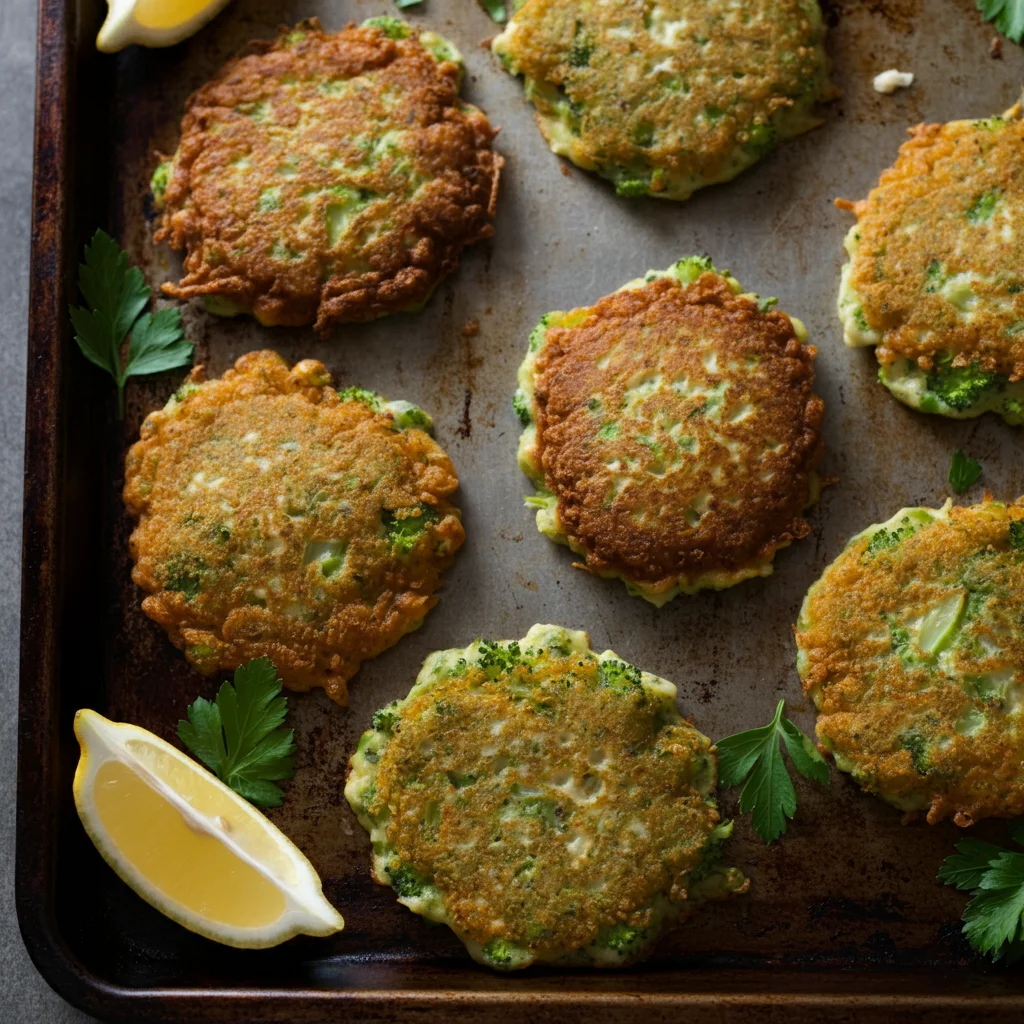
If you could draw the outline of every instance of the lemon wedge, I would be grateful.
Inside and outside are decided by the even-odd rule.
[[[134,725],[112,722],[92,710],[79,710],[73,726],[82,750],[74,781],[74,800],[84,827],[104,859],[133,890],[162,913],[192,931],[229,946],[265,949],[299,934],[323,936],[343,929],[343,919],[324,898],[319,877],[302,852],[261,813],[194,761],[152,733]]]
[[[101,52],[115,53],[133,42],[150,47],[161,47],[173,45],[194,34],[225,7],[229,0],[108,0],[109,7],[106,19],[97,37],[96,45]]]

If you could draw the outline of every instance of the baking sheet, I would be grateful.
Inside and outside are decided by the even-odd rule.
[[[156,151],[173,152],[184,99],[249,39],[272,37],[276,25],[316,14],[328,30],[381,13],[399,14],[452,38],[467,59],[466,96],[503,128],[496,144],[506,159],[494,239],[472,248],[422,312],[339,330],[326,342],[305,329],[263,329],[249,319],[219,320],[191,306],[182,312],[198,358],[216,375],[251,348],[274,347],[290,361],[321,358],[341,384],[356,383],[427,408],[463,482],[458,496],[468,537],[424,626],[363,668],[350,684],[351,705],[341,710],[320,693],[291,696],[299,763],[284,806],[269,815],[311,858],[347,925],[339,936],[257,954],[215,949],[152,912],[105,870],[68,814],[71,790],[60,793],[62,824],[54,836],[55,931],[84,973],[119,986],[171,993],[208,988],[348,989],[442,986],[516,998],[568,984],[556,973],[533,971],[527,978],[496,978],[473,966],[452,934],[413,915],[368,877],[369,841],[341,796],[347,759],[374,709],[408,691],[426,654],[480,637],[519,638],[536,621],[588,629],[596,651],[611,647],[623,658],[678,684],[680,709],[713,739],[767,721],[782,696],[802,729],[812,731],[813,715],[799,693],[792,628],[803,594],[853,533],[907,505],[943,503],[951,449],[958,446],[984,464],[983,482],[1000,498],[1016,498],[1024,489],[1019,433],[992,417],[959,423],[913,414],[878,385],[872,353],[845,349],[834,306],[848,216],[832,208],[834,197],[861,198],[893,159],[909,124],[988,115],[1013,105],[1024,76],[1024,55],[1008,42],[997,60],[972,0],[913,0],[829,3],[830,49],[842,93],[822,128],[790,142],[732,183],[705,190],[686,203],[618,200],[608,185],[552,156],[539,134],[519,83],[500,70],[481,42],[496,29],[474,0],[431,0],[400,13],[387,3],[237,0],[196,38],[168,51],[130,50],[107,62],[106,153],[76,185],[70,260],[77,261],[85,237],[104,220],[156,284],[177,274],[177,257],[150,242],[153,211],[146,193]],[[624,586],[573,569],[572,554],[539,535],[521,497],[531,489],[514,464],[519,425],[509,403],[529,330],[544,312],[592,302],[645,270],[701,253],[805,323],[818,350],[817,389],[826,402],[824,472],[839,478],[809,515],[814,533],[777,556],[775,575],[721,592],[679,598],[660,610],[627,595]],[[841,969],[843,998],[886,991],[885,969],[919,971],[919,999],[955,992],[1015,994],[1012,974],[971,969],[958,924],[964,897],[934,881],[938,866],[962,834],[953,826],[900,825],[900,814],[834,773],[829,790],[798,779],[799,813],[783,841],[767,849],[741,818],[725,856],[753,879],[749,895],[711,907],[662,940],[648,965],[610,977],[573,976],[572,988],[593,993],[717,991],[770,1001],[777,970]],[[62,466],[64,508],[84,510],[64,539],[89,546],[89,554],[68,557],[62,592],[94,624],[78,683],[66,656],[60,669],[60,774],[67,780],[75,762],[69,716],[86,701],[114,719],[136,722],[171,740],[188,703],[217,685],[195,674],[140,608],[126,548],[131,525],[120,504],[123,456],[147,411],[162,404],[181,375],[129,382],[125,424],[115,422],[110,388],[74,353],[67,384],[110,399],[105,419],[82,428],[101,441],[86,480]],[[886,97],[872,92],[871,77],[890,66],[916,73],[914,88]],[[94,405],[71,396],[56,430],[75,433]],[[77,13],[76,45],[87,47],[98,5],[68,3]],[[734,794],[725,795],[724,812],[736,813]],[[1000,835],[999,824],[982,826],[979,835]]]

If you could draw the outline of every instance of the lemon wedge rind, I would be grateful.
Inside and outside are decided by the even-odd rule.
[[[126,884],[156,909],[189,930],[223,944],[241,948],[269,948],[300,934],[325,937],[342,929],[345,921],[323,896],[319,875],[302,852],[259,811],[181,751],[141,727],[111,721],[88,709],[77,711],[73,728],[82,750],[74,781],[74,800],[82,823],[101,856]],[[152,792],[152,802],[166,812],[169,804],[206,851],[218,853],[218,864],[233,866],[232,874],[252,879],[266,892],[272,887],[280,893],[281,912],[272,920],[246,923],[228,919],[230,914],[206,912],[201,895],[190,901],[190,892],[176,896],[147,872],[153,865],[127,855],[95,797],[104,776],[109,781],[113,773],[121,781],[128,780],[138,793],[139,782]],[[220,879],[214,873],[205,881],[219,889]],[[168,782],[179,780],[188,794]]]
[[[97,49],[105,53],[115,53],[133,43],[151,47],[167,47],[182,41],[197,32],[226,6],[229,0],[109,0],[109,9],[96,41]]]

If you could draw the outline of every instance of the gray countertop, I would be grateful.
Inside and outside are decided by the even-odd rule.
[[[5,243],[0,249],[0,581],[0,702],[6,710],[0,718],[0,963],[0,1017],[12,1024],[60,1024],[90,1020],[63,1002],[38,974],[24,949],[14,908],[14,863],[18,656],[26,328],[30,223],[36,15],[34,0],[4,0],[0,5],[0,165],[0,221],[4,226]]]

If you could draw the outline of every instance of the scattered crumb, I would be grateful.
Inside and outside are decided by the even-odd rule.
[[[901,72],[895,69],[889,69],[877,75],[873,81],[874,90],[879,93],[889,95],[902,88],[907,88],[913,84],[914,78],[913,73]]]
[[[568,166],[564,162],[559,164],[562,175],[568,178],[572,178],[572,173]]]
[[[989,56],[994,59],[1001,59],[1003,55],[1002,37],[996,36],[990,42]]]
[[[480,329],[479,320],[475,317],[470,317],[465,322],[461,328],[460,332],[463,337],[474,337],[478,335]]]

